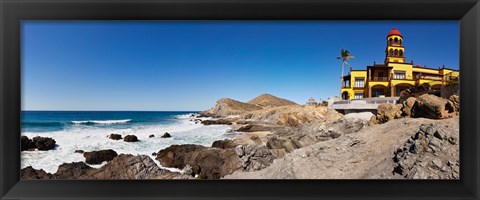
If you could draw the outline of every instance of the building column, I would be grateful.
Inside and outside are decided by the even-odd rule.
[[[372,97],[371,92],[372,94],[371,88],[372,87],[368,86],[368,98],[371,98]]]
[[[391,85],[391,97],[394,97],[395,95],[394,91],[394,87],[395,86]]]

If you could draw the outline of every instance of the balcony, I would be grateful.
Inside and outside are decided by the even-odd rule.
[[[370,77],[370,81],[375,81],[382,82],[383,81],[384,82],[388,81],[388,77]]]

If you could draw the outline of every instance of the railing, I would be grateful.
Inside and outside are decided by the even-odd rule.
[[[388,77],[370,77],[370,81],[388,81]]]
[[[398,100],[352,100],[354,101],[348,100],[342,100],[340,101],[336,101],[332,104],[397,104],[398,102]]]

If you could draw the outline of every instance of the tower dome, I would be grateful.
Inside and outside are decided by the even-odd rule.
[[[401,31],[397,31],[399,30],[395,27],[389,32],[388,36],[395,35],[402,36],[400,32]]]

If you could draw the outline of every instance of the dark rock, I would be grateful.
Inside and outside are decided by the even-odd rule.
[[[169,138],[172,136],[167,132],[166,132],[160,137],[163,138]]]
[[[36,136],[38,137],[34,137],[32,140],[35,145],[35,146],[38,150],[45,151],[50,150],[55,148],[56,141],[55,140],[51,138],[42,137]]]
[[[182,169],[187,165],[191,165],[195,173],[199,175],[199,178],[206,179],[218,179],[237,170],[241,167],[239,158],[233,149],[208,148],[200,145],[184,144],[186,145],[173,145],[158,152],[156,159],[159,160],[161,165],[167,167],[173,167]]]
[[[32,149],[36,147],[32,140],[25,136],[21,136],[21,151],[28,150]]]
[[[113,134],[113,133],[109,135],[109,139],[116,140],[121,140],[122,138],[123,137],[119,134]]]
[[[105,161],[110,161],[114,159],[117,155],[117,153],[113,150],[111,149],[107,149],[109,150],[104,150],[88,152],[86,152],[82,155],[86,158],[85,162],[89,164],[100,164]]]
[[[156,135],[152,134],[148,136],[150,137],[148,138],[151,138],[156,137],[154,136]]]
[[[205,120],[201,122],[204,125],[220,125],[218,124],[225,125],[231,125],[232,123],[231,121],[224,119],[219,119],[217,120]]]
[[[124,137],[124,141],[127,142],[135,142],[139,141],[137,137],[134,135],[128,135]]]
[[[232,141],[234,140],[224,139],[226,140],[221,140],[215,141],[213,142],[212,147],[220,148],[222,149],[226,149],[235,148],[236,146],[236,144]]]
[[[75,150],[74,153],[79,153],[83,154],[85,152],[82,150]]]
[[[34,169],[34,168],[30,166],[22,169],[21,170],[20,175],[20,179],[54,179],[54,177],[52,174],[48,173],[41,169],[39,170]]]
[[[95,179],[102,179],[100,180],[109,179],[149,179],[156,178],[162,174],[163,170],[155,163],[153,159],[146,155],[138,155],[138,156],[127,154],[121,154],[119,155],[96,171],[92,176]]]
[[[74,162],[72,163],[65,163],[59,166],[59,167],[57,171],[54,175],[57,179],[92,179],[92,175],[97,170],[87,165],[86,163],[82,162]]]
[[[150,155],[155,156],[158,154],[155,152],[154,152]]]
[[[434,136],[441,140],[443,140],[443,138],[445,134],[442,129],[437,129],[437,130],[434,134]]]

